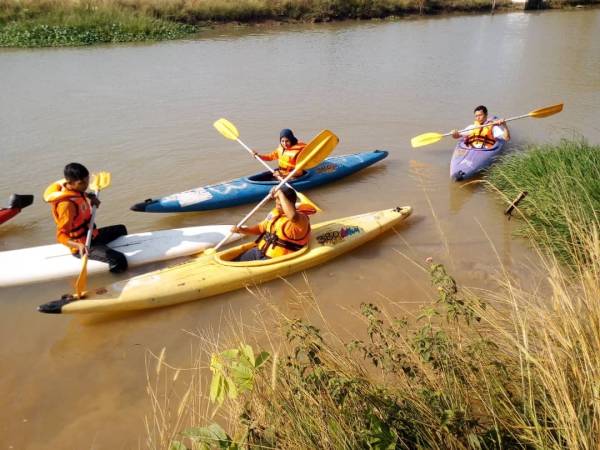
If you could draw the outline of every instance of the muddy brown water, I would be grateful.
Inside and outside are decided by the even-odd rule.
[[[35,193],[37,202],[0,228],[0,251],[53,242],[53,224],[40,196],[47,184],[59,178],[65,162],[80,161],[91,169],[112,171],[114,183],[104,193],[98,224],[125,223],[132,232],[205,224],[234,223],[251,208],[246,206],[204,213],[172,214],[141,214],[127,210],[133,202],[259,171],[258,165],[234,142],[223,139],[210,125],[221,116],[237,124],[243,140],[255,149],[268,150],[276,146],[279,128],[290,127],[305,141],[325,127],[341,137],[336,154],[376,149],[388,149],[390,157],[352,177],[309,193],[325,211],[315,221],[401,205],[412,205],[415,213],[403,226],[354,252],[306,273],[324,319],[335,329],[351,336],[358,323],[353,313],[362,300],[413,310],[432,297],[425,274],[417,267],[428,255],[447,263],[461,283],[488,288],[501,268],[525,275],[536,259],[524,243],[509,236],[513,225],[502,217],[503,206],[476,185],[462,186],[447,179],[452,140],[419,149],[410,149],[409,138],[427,131],[441,132],[470,123],[472,107],[483,102],[496,114],[509,117],[564,100],[565,112],[543,120],[526,119],[512,124],[513,150],[529,141],[543,141],[583,134],[593,143],[599,142],[600,68],[600,10],[580,10],[533,14],[515,13],[383,22],[352,22],[324,25],[233,27],[205,33],[195,40],[139,45],[90,48],[0,51],[0,196],[6,200],[11,192]],[[100,318],[40,315],[35,306],[70,290],[69,280],[1,290],[0,341],[0,449],[55,448],[131,449],[145,446],[144,416],[149,414],[144,358],[148,350],[158,353],[165,346],[171,364],[190,365],[190,330],[207,332],[217,339],[226,338],[231,320],[253,322],[260,302],[246,290],[160,310]],[[297,304],[291,286],[307,291],[302,274],[264,285],[272,301],[289,314],[315,319],[318,314]],[[91,278],[92,287],[112,281],[110,275]]]

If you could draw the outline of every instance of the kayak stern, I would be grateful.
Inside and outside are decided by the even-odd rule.
[[[69,294],[64,294],[60,299],[48,302],[37,307],[38,312],[49,314],[61,314],[63,306],[77,299],[73,295]]]

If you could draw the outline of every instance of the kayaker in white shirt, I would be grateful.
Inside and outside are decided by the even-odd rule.
[[[504,119],[488,120],[488,111],[485,106],[479,105],[474,110],[475,119],[474,123],[465,127],[464,131],[452,130],[452,135],[455,139],[464,138],[465,145],[476,148],[492,148],[497,139],[502,139],[507,142],[510,140],[510,132]],[[489,126],[478,128],[474,128],[484,124]]]

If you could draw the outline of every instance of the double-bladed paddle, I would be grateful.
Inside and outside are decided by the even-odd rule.
[[[523,115],[512,117],[505,120],[507,122],[528,117],[537,118],[544,118],[553,115],[562,111],[563,107],[563,103],[558,104],[538,109]],[[429,145],[438,142],[444,137],[452,135],[452,131],[444,134],[429,132],[416,136],[411,139],[411,146],[414,148]],[[459,133],[469,131],[487,126],[487,124],[465,129],[459,131]]]
[[[294,170],[274,188],[274,193],[278,190],[292,178],[296,172],[305,168],[310,168],[315,166],[324,160],[333,150],[339,141],[338,137],[329,130],[324,130],[306,145],[303,151],[299,155]],[[235,226],[238,228],[244,224],[255,212],[271,198],[271,191]],[[214,254],[229,238],[233,233],[231,230],[215,247],[205,250],[204,255]]]
[[[215,121],[213,125],[225,138],[236,141],[244,148],[258,161],[272,173],[275,171],[251,149],[239,138],[239,133],[235,125],[225,118],[222,118]],[[285,184],[296,192],[301,203],[309,204],[318,211],[322,211],[317,205],[306,196],[298,191],[288,183]]]
[[[75,283],[76,298],[83,298],[85,295],[85,291],[87,284],[87,271],[88,253],[91,243],[92,235],[94,227],[96,211],[96,207],[95,204],[92,209],[91,217],[85,244],[86,252],[82,257],[82,269]],[[92,180],[90,183],[90,189],[94,191],[96,198],[99,198],[99,192],[110,185],[111,180],[111,176],[110,172],[100,172],[92,176]]]

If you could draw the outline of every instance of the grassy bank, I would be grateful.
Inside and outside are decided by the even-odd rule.
[[[104,7],[100,8],[83,6],[69,7],[67,5],[54,8],[42,3],[30,7],[17,8],[11,11],[2,11],[2,25],[0,25],[0,47],[32,47],[77,46],[105,43],[128,42],[175,39],[186,37],[198,30],[195,26],[153,17],[149,15],[116,7]]]
[[[560,260],[575,267],[586,263],[587,254],[586,243],[579,238],[582,234],[597,233],[600,213],[600,146],[589,145],[583,140],[564,140],[556,144],[536,145],[506,156],[501,164],[494,165],[486,177],[492,186],[494,191],[499,190],[505,199],[514,199],[521,191],[528,191],[528,196],[519,205],[519,210],[525,221],[519,229],[519,233],[532,239],[547,248],[551,249]]]
[[[564,141],[555,146],[536,147],[526,154],[511,156],[497,169],[533,184],[500,189],[510,196],[522,188],[529,189],[531,237],[537,240],[545,220],[538,226],[533,217],[543,211],[551,218],[555,209],[561,211],[564,245],[558,253],[541,251],[537,265],[545,282],[522,286],[507,274],[498,276],[497,286],[475,293],[459,287],[443,266],[428,259],[422,267],[429,274],[435,299],[416,314],[394,317],[367,301],[360,307],[365,329],[354,329],[355,339],[344,339],[304,321],[276,314],[275,323],[265,326],[266,341],[276,343],[259,353],[244,344],[225,350],[223,346],[206,348],[206,353],[194,362],[198,370],[209,358],[213,381],[202,383],[199,370],[186,377],[180,370],[168,366],[164,354],[149,369],[148,389],[153,410],[148,419],[148,447],[155,449],[252,449],[256,448],[389,449],[595,449],[600,439],[600,242],[596,215],[581,216],[589,209],[590,193],[598,194],[598,149],[578,141]],[[565,258],[578,266],[575,274],[561,263]],[[555,250],[552,240],[545,238],[538,242]],[[205,397],[212,406],[205,410],[199,399]],[[300,300],[306,305],[309,296],[304,292]]]
[[[469,11],[474,12],[491,11],[492,0],[453,0],[449,1],[431,0],[4,0],[0,5],[0,46],[17,47],[31,47],[77,45],[88,45],[96,43],[173,39],[190,35],[208,23],[278,21],[325,21],[347,19],[367,19],[414,14],[435,14],[443,12]],[[509,0],[498,0],[494,3],[498,9],[515,7]],[[554,7],[561,7],[575,2],[557,0],[547,5]],[[578,3],[598,3],[598,0],[586,0]]]

